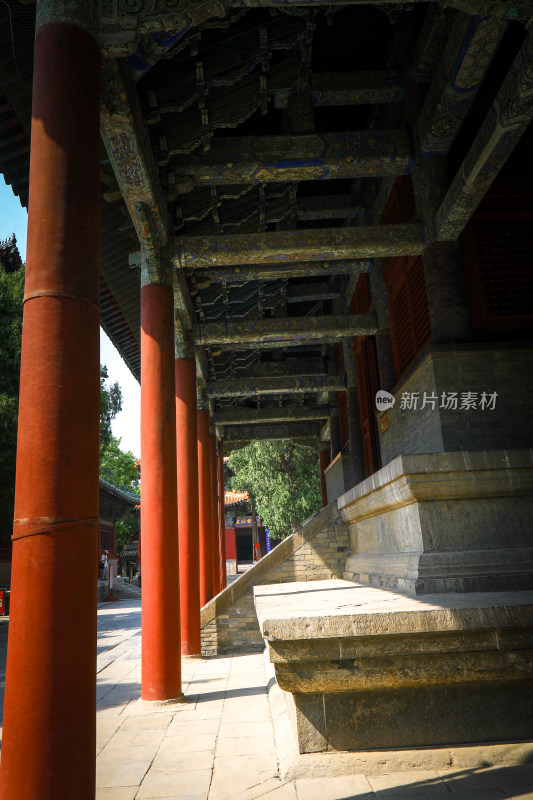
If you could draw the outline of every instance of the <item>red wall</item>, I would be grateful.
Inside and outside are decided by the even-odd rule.
[[[226,546],[226,559],[236,560],[236,539],[235,528],[225,528]]]

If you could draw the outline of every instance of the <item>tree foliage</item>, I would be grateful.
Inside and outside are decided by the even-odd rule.
[[[254,442],[246,447],[231,454],[228,463],[234,474],[231,480],[231,488],[235,490],[247,490],[265,526],[275,538],[284,538],[289,535],[306,519],[321,508],[320,481],[318,455],[309,448],[301,446],[290,440],[269,442]]]
[[[100,452],[101,456],[111,443],[112,438],[112,429],[111,425],[112,421],[122,409],[122,391],[117,381],[108,386],[105,382],[108,378],[108,373],[106,365],[100,365]]]
[[[19,379],[22,330],[22,316],[24,289],[24,267],[8,274],[0,261],[0,441],[0,542],[6,545],[12,533],[15,477]]]
[[[100,477],[124,491],[134,494],[138,494],[140,490],[140,480],[135,457],[131,451],[123,451],[121,448],[121,439],[111,435],[106,447],[101,451],[100,464]]]
[[[106,447],[101,453],[100,460],[100,477],[124,491],[134,494],[140,494],[140,479],[139,472],[136,466],[136,459],[131,451],[123,451],[120,446],[122,440],[111,435]],[[115,542],[117,555],[121,553],[127,543],[140,533],[140,522],[138,512],[115,522]]]

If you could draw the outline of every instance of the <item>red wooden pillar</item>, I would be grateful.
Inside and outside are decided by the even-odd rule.
[[[198,446],[199,498],[200,570],[200,604],[202,608],[213,596],[213,571],[212,566],[213,558],[212,521],[211,456],[211,449],[209,429],[209,410],[205,408],[199,408],[197,416],[198,424],[198,434],[197,438]]]
[[[178,538],[177,533],[176,444],[176,430],[174,362],[174,328],[173,295],[171,287],[162,283],[148,283],[144,278],[141,293],[141,455],[142,471],[141,526],[143,533],[142,575],[142,697],[146,700],[168,700],[181,695],[181,669]]]
[[[196,363],[192,355],[185,357],[177,357],[175,363],[176,401],[178,513],[180,577],[181,633],[183,655],[199,655],[201,650],[200,633],[200,580],[199,525],[198,472]]]
[[[226,547],[225,524],[225,511],[224,492],[225,492],[224,481],[223,440],[221,440],[219,445],[218,462],[219,505],[220,541],[220,587],[222,591],[227,586],[226,568]]]
[[[33,90],[33,109],[26,280],[21,371],[10,622],[4,713],[0,789],[1,800],[50,799],[60,797],[93,800],[95,791],[95,733],[96,583],[93,565],[97,560],[99,428],[99,81],[99,49],[91,33],[90,20],[64,21],[51,4],[38,7]]]
[[[325,470],[330,463],[329,452],[329,444],[324,448],[320,447],[319,453],[320,473],[320,487],[321,491],[322,507],[324,507],[328,504],[327,497],[327,492],[325,476]]]
[[[212,559],[213,585],[214,595],[219,593],[221,589],[220,582],[220,553],[219,530],[218,475],[217,444],[216,434],[210,434],[210,443],[211,491],[212,523],[212,540],[213,544]]]

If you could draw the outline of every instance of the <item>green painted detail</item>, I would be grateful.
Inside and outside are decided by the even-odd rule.
[[[215,268],[223,266],[293,263],[300,261],[324,261],[339,259],[352,259],[421,254],[425,243],[423,226],[418,224],[398,224],[394,225],[366,226],[355,228],[336,228],[297,230],[257,234],[239,234],[215,236],[184,236],[176,239],[177,261],[181,267],[198,268]]]
[[[212,282],[226,281],[233,283],[243,283],[249,280],[258,280],[262,281],[286,279],[298,277],[348,275],[354,274],[358,275],[368,270],[371,261],[364,259],[358,260],[306,262],[269,265],[260,266],[256,265],[247,265],[210,269],[208,273],[204,268],[197,270],[193,270],[190,274],[196,275],[202,280],[208,279]]]
[[[437,238],[442,241],[452,241],[458,238],[481,201],[530,123],[533,115],[533,34],[529,33],[503,83],[473,143],[455,177],[436,215],[435,224]]]
[[[233,408],[217,411],[214,415],[215,423],[221,425],[245,425],[261,423],[289,422],[302,421],[316,421],[328,419],[331,412],[328,406],[289,406],[291,407],[266,409]]]
[[[208,152],[197,151],[187,156],[175,156],[170,160],[177,173],[191,177],[197,186],[252,183],[257,184],[303,180],[319,180],[406,174],[410,172],[413,160],[408,133],[404,130],[380,131],[342,132],[293,136],[224,137],[212,139]],[[170,143],[168,153],[174,155]]]
[[[195,327],[195,344],[208,345],[230,345],[242,348],[252,343],[257,347],[296,346],[306,341],[340,341],[345,337],[352,337],[360,335],[372,335],[377,331],[375,314],[360,315],[298,317],[263,319],[238,322],[205,323]]]
[[[448,153],[467,114],[499,44],[507,25],[504,20],[487,17],[470,17],[466,15],[459,15],[456,20],[443,55],[440,67],[436,72],[433,82],[428,93],[417,124],[420,151],[422,155],[444,156]]]
[[[320,424],[311,422],[307,423],[300,422],[300,423],[254,425],[227,426],[224,429],[224,441],[230,443],[238,441],[269,440],[297,439],[315,437],[320,437]]]
[[[213,398],[222,397],[248,397],[271,394],[293,394],[312,393],[325,390],[338,392],[346,389],[344,376],[325,376],[297,376],[272,378],[258,377],[247,379],[238,379],[226,381],[222,380],[209,382],[206,387],[209,396]]]

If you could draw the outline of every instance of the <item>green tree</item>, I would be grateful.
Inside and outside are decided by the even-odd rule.
[[[270,442],[254,442],[246,447],[231,454],[228,463],[234,475],[231,479],[231,488],[235,490],[248,490],[250,497],[265,525],[275,538],[284,538],[289,535],[306,519],[321,508],[320,481],[318,455],[309,448],[290,440]]]
[[[22,316],[24,289],[24,267],[16,271],[8,273],[0,261],[0,441],[0,542],[6,545],[12,533],[15,477],[19,379],[22,330]]]
[[[136,459],[134,455],[131,451],[123,451],[121,448],[121,439],[115,437],[111,434],[106,447],[102,450],[100,460],[100,477],[124,491],[134,494],[139,494],[140,488],[139,472],[136,466]]]
[[[100,477],[117,487],[131,494],[140,494],[140,481],[139,472],[136,466],[136,459],[131,451],[123,451],[120,446],[122,440],[111,435],[105,448],[101,453],[100,460]],[[117,554],[121,553],[127,543],[133,539],[140,531],[139,513],[135,513],[115,522],[115,541]]]
[[[105,382],[108,378],[108,371],[106,365],[100,365],[100,452],[101,456],[111,443],[112,435],[112,430],[111,425],[112,421],[122,409],[122,391],[117,381],[107,386]]]

